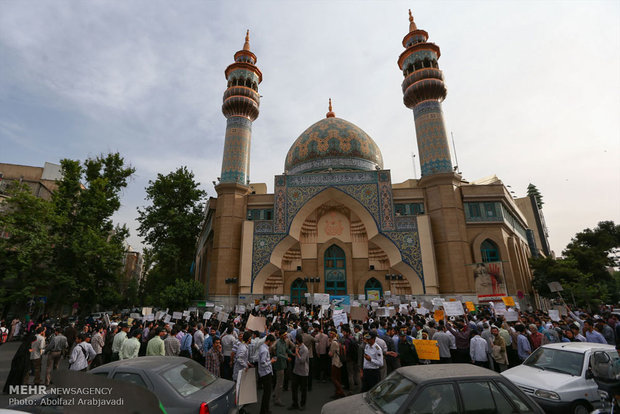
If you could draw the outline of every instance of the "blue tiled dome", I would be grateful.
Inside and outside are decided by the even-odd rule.
[[[287,154],[285,165],[285,170],[290,174],[324,171],[329,169],[336,170],[374,170],[378,167],[383,169],[383,162],[382,155],[378,146],[365,132],[355,125],[345,120],[335,117],[328,117],[317,122],[304,131],[294,143]]]

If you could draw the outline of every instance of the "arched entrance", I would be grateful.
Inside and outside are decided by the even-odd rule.
[[[499,251],[498,247],[494,242],[489,239],[483,241],[480,248],[481,250],[482,261],[486,263],[491,262],[496,262],[501,260]]]
[[[325,251],[324,258],[324,265],[325,293],[332,295],[347,295],[346,276],[346,257],[344,251],[336,245],[332,245]]]
[[[301,304],[306,303],[306,298],[304,294],[308,292],[307,283],[300,278],[296,278],[291,285],[291,292],[290,297],[291,303]]]
[[[368,299],[368,291],[379,291],[379,297],[381,298],[383,295],[383,291],[381,283],[375,278],[373,277],[368,280],[365,285],[364,288],[366,299]]]

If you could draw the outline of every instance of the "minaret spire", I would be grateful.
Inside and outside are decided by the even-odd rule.
[[[246,51],[250,51],[249,34],[249,28],[246,33],[244,47],[243,45],[243,50]]]
[[[262,80],[262,74],[256,65],[257,58],[250,50],[248,29],[243,49],[235,53],[234,58],[235,62],[228,66],[225,71],[225,75],[228,82],[228,87],[224,93],[222,111],[227,119],[224,150],[220,180],[220,183],[233,183],[245,186],[249,185],[250,148],[252,123],[259,115],[260,96],[258,92],[258,86]]]
[[[409,10],[409,32],[404,38],[402,43],[406,50],[399,57],[398,64],[404,75],[402,86],[405,106],[413,110],[414,114],[416,133],[422,177],[440,173],[453,173],[453,168],[443,117],[441,102],[445,99],[447,92],[443,79],[443,73],[439,70],[437,61],[440,56],[440,49],[436,44],[427,42],[429,33],[417,27]]]
[[[335,117],[335,113],[333,112],[332,105],[332,101],[330,97],[329,100],[328,113],[326,114],[326,118]]]

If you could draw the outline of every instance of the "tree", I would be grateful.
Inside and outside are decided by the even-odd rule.
[[[169,285],[163,289],[157,297],[156,301],[156,305],[173,309],[186,309],[192,302],[194,300],[202,298],[202,293],[204,289],[203,285],[199,282],[195,280],[190,280],[176,279],[173,284]]]
[[[55,235],[48,230],[57,222],[52,203],[32,195],[30,189],[24,184],[14,182],[9,185],[6,191],[7,198],[2,207],[4,211],[0,216],[0,230],[6,235],[0,238],[0,305],[6,306],[12,304],[23,306],[36,295],[45,296],[54,279],[52,250],[55,242]]]
[[[616,264],[612,252],[620,246],[620,226],[616,225],[611,221],[602,221],[593,229],[587,229],[576,234],[563,252],[564,257],[559,259],[545,258],[531,259],[530,263],[534,271],[533,285],[539,294],[544,297],[553,297],[557,295],[549,291],[547,283],[555,281],[560,282],[567,294],[573,296],[578,305],[594,308],[601,304],[610,301],[616,304],[620,299],[620,278],[618,272],[611,270]]]
[[[154,299],[168,285],[173,283],[177,279],[191,280],[192,276],[190,270],[194,259],[196,239],[200,231],[200,225],[203,218],[205,191],[199,188],[199,183],[194,180],[194,174],[185,167],[181,167],[167,175],[158,174],[156,181],[150,181],[146,191],[146,198],[151,204],[143,208],[138,208],[140,226],[138,228],[139,234],[149,246],[148,255],[150,269],[148,273],[145,289],[146,295]]]
[[[534,184],[530,183],[527,188],[527,195],[530,196],[534,196],[536,200],[537,205],[539,209],[542,209],[543,203],[544,205],[543,198],[540,192]]]
[[[65,303],[79,302],[82,309],[98,303],[108,307],[118,303],[120,296],[118,290],[124,252],[124,243],[129,233],[126,226],[113,225],[112,216],[120,207],[120,191],[126,187],[130,176],[135,172],[134,168],[126,166],[123,158],[117,152],[104,156],[88,159],[81,165],[79,161],[64,159],[61,163],[63,177],[58,184],[58,189],[53,195],[54,206],[59,219],[58,223],[53,229],[59,239],[54,251],[55,259],[56,285],[53,292],[56,302]]]

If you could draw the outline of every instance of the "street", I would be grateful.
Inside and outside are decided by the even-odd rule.
[[[313,390],[308,393],[305,412],[310,413],[320,413],[322,406],[332,400],[328,397],[333,394],[333,387],[330,382],[322,383],[317,381],[313,381]],[[3,387],[10,370],[11,361],[15,352],[19,349],[20,342],[10,342],[0,346],[0,387]],[[291,405],[292,399],[290,388],[289,391],[283,392],[282,400],[285,406],[283,407],[276,407],[272,404],[270,408],[273,414],[277,414],[292,413],[286,408]],[[261,390],[258,393],[258,403],[249,405],[244,407],[248,414],[258,414],[260,410]],[[0,394],[0,408],[7,408],[9,395]],[[46,363],[46,358],[44,355],[42,363],[42,380],[44,379]],[[60,369],[68,369],[68,364],[67,359],[62,359]]]

